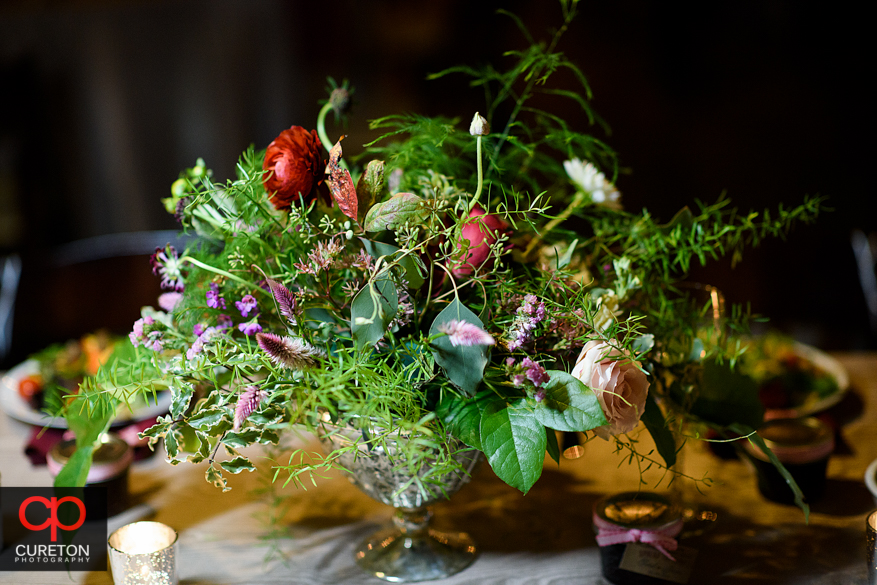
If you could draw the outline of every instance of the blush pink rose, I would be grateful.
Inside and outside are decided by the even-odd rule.
[[[597,435],[604,439],[633,430],[637,425],[643,413],[650,384],[645,375],[639,368],[640,364],[632,360],[627,352],[623,353],[605,342],[591,340],[583,348],[571,374],[594,391],[609,424],[594,429]]]
[[[490,247],[510,226],[497,216],[487,214],[481,206],[476,205],[469,214],[469,218],[463,226],[461,231],[462,239],[469,241],[466,258],[453,267],[452,272],[455,277],[470,275],[475,268],[481,266],[487,259],[490,253]]]

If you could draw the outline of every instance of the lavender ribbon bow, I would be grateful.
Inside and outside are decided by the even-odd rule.
[[[652,546],[672,561],[676,560],[667,550],[674,551],[678,548],[678,544],[674,537],[680,533],[683,524],[681,520],[659,529],[650,530],[634,529],[628,529],[606,521],[595,514],[593,518],[594,523],[598,530],[596,537],[598,545],[602,547],[623,543],[638,542]]]

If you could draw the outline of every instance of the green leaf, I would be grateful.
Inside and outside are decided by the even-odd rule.
[[[257,441],[261,435],[261,431],[258,429],[250,427],[237,432],[230,432],[226,434],[222,440],[222,442],[226,445],[237,448],[243,448]]]
[[[385,272],[374,283],[370,283],[359,292],[352,302],[351,307],[351,332],[358,349],[376,344],[385,334],[389,325],[395,317],[398,306],[398,296],[394,285]]]
[[[170,408],[170,413],[173,419],[177,419],[181,418],[187,410],[194,392],[194,385],[187,382],[180,382],[179,386],[175,385],[171,388],[173,398]]]
[[[55,478],[53,486],[58,487],[81,487],[85,485],[92,462],[93,454],[97,447],[100,438],[108,429],[115,415],[115,409],[117,402],[105,394],[89,395],[80,393],[67,404],[65,414],[69,429],[76,435],[76,449],[64,467]]]
[[[405,279],[408,283],[409,287],[413,289],[418,289],[424,284],[426,276],[426,269],[419,257],[411,255],[403,255],[400,249],[393,245],[380,242],[375,242],[364,238],[360,238],[367,253],[376,259],[385,256],[392,261],[399,259],[399,264],[405,273]]]
[[[560,449],[555,430],[545,427],[547,442],[547,451],[549,455],[559,466],[560,462]]]
[[[220,422],[226,415],[226,410],[219,407],[213,407],[211,408],[206,408],[199,411],[187,419],[187,423],[192,427],[196,429],[202,429],[213,426]]]
[[[445,424],[451,434],[469,446],[482,451],[480,428],[483,412],[495,394],[489,390],[483,390],[471,398],[463,397],[447,392],[437,406],[436,413]]]
[[[560,269],[566,268],[570,263],[574,252],[578,242],[578,239],[575,239],[569,246],[563,255],[559,258],[557,267]]]
[[[225,461],[220,464],[223,470],[233,474],[237,474],[245,470],[251,472],[256,469],[247,457],[243,456],[238,456],[230,460]]]
[[[570,432],[585,431],[608,424],[597,397],[593,391],[576,378],[566,372],[558,370],[547,370],[551,380],[543,386],[546,396],[535,408],[536,419],[545,426],[557,430]]]
[[[756,433],[752,427],[739,423],[728,425],[728,429],[734,432],[747,437],[750,442],[754,444],[768,457],[770,461],[785,480],[794,494],[794,498],[795,504],[804,512],[805,522],[809,522],[809,515],[810,509],[808,504],[804,502],[804,498],[803,493],[790,473],[782,464],[773,452],[769,449],[760,436]]]
[[[651,393],[647,395],[644,411],[641,419],[652,437],[655,443],[657,450],[664,460],[667,467],[672,467],[676,462],[677,454],[675,438],[666,425],[662,411],[654,399]]]
[[[525,397],[508,404],[501,397],[495,396],[489,402],[483,413],[481,427],[482,449],[496,475],[505,482],[526,494],[541,475],[547,444],[546,428],[537,421],[532,410],[528,407]]]
[[[484,329],[483,323],[475,314],[455,298],[448,306],[438,314],[431,327],[429,333],[430,337],[439,336],[431,344],[436,362],[443,368],[451,382],[470,396],[474,395],[478,386],[483,378],[483,372],[489,360],[490,346],[479,345],[467,346],[453,346],[448,337],[439,331],[439,326],[452,320],[460,320],[477,325],[480,329]]]
[[[356,192],[358,200],[358,220],[362,224],[367,212],[371,207],[380,197],[384,184],[384,161],[378,160],[372,160],[368,164],[365,170],[360,177],[356,185]]]
[[[222,475],[222,470],[211,464],[208,468],[205,474],[206,480],[211,483],[216,487],[222,488],[223,493],[231,490],[231,488],[227,486],[227,480]]]
[[[704,420],[719,426],[726,426],[736,423],[740,423],[757,429],[763,422],[764,408],[758,396],[758,386],[752,378],[731,369],[727,363],[721,364],[711,360],[705,362],[697,398],[692,407],[691,413]]]
[[[376,232],[389,229],[394,230],[406,224],[414,224],[423,221],[429,212],[424,205],[424,200],[420,197],[411,193],[398,193],[386,201],[372,206],[366,215],[363,227],[366,232]]]

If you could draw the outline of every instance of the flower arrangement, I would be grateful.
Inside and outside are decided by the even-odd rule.
[[[556,49],[578,3],[562,1],[564,24],[550,40],[509,54],[510,69],[456,67],[436,75],[465,74],[486,91],[486,106],[469,121],[411,115],[388,116],[370,123],[384,134],[353,161],[344,158],[341,139],[331,140],[326,128],[327,114],[348,115],[351,89],[334,84],[313,131],[297,125],[283,131],[263,151],[250,147],[240,158],[235,179],[219,184],[202,161],[180,175],[164,203],[186,232],[200,236],[187,250],[157,249],[152,266],[167,292],[142,314],[130,333],[134,356],[102,369],[66,409],[82,447],[58,481],[77,482],[88,465],[91,442],[116,402],[164,390],[174,394],[170,412],[145,433],[153,444],[163,438],[170,461],[204,464],[208,481],[228,490],[225,475],[255,468],[240,449],[254,443],[276,443],[282,430],[296,423],[312,430],[327,422],[356,426],[367,443],[398,432],[418,437],[405,445],[407,465],[453,471],[452,438],[482,452],[500,479],[526,493],[540,477],[546,453],[560,461],[555,431],[582,432],[615,442],[633,458],[647,458],[625,434],[643,424],[653,438],[665,467],[674,465],[682,421],[696,420],[724,435],[752,436],[763,414],[752,380],[734,371],[748,315],[738,306],[716,321],[686,283],[690,265],[729,255],[738,260],[743,250],[769,236],[784,235],[796,221],[811,222],[821,209],[817,197],[777,213],[738,213],[726,199],[685,209],[663,224],[644,210],[624,210],[615,153],[603,142],[534,104],[536,92],[574,101],[590,124],[597,124],[585,76]],[[337,452],[322,456],[296,451],[286,464],[276,463],[276,477],[298,484],[337,462]],[[571,70],[580,86],[571,89],[551,87],[553,72]]]

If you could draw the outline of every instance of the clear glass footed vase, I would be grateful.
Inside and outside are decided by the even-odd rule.
[[[459,464],[454,472],[439,475],[441,454],[427,452],[412,465],[406,454],[406,443],[412,440],[414,436],[374,429],[366,432],[350,427],[323,425],[318,434],[327,454],[343,449],[337,461],[346,471],[350,481],[370,497],[396,509],[392,525],[366,538],[355,550],[355,560],[361,568],[381,579],[392,582],[417,582],[444,578],[457,573],[470,565],[477,555],[476,543],[464,532],[440,532],[430,527],[432,513],[428,506],[450,497],[469,481],[472,472],[483,458],[482,453],[452,439],[448,456]]]

